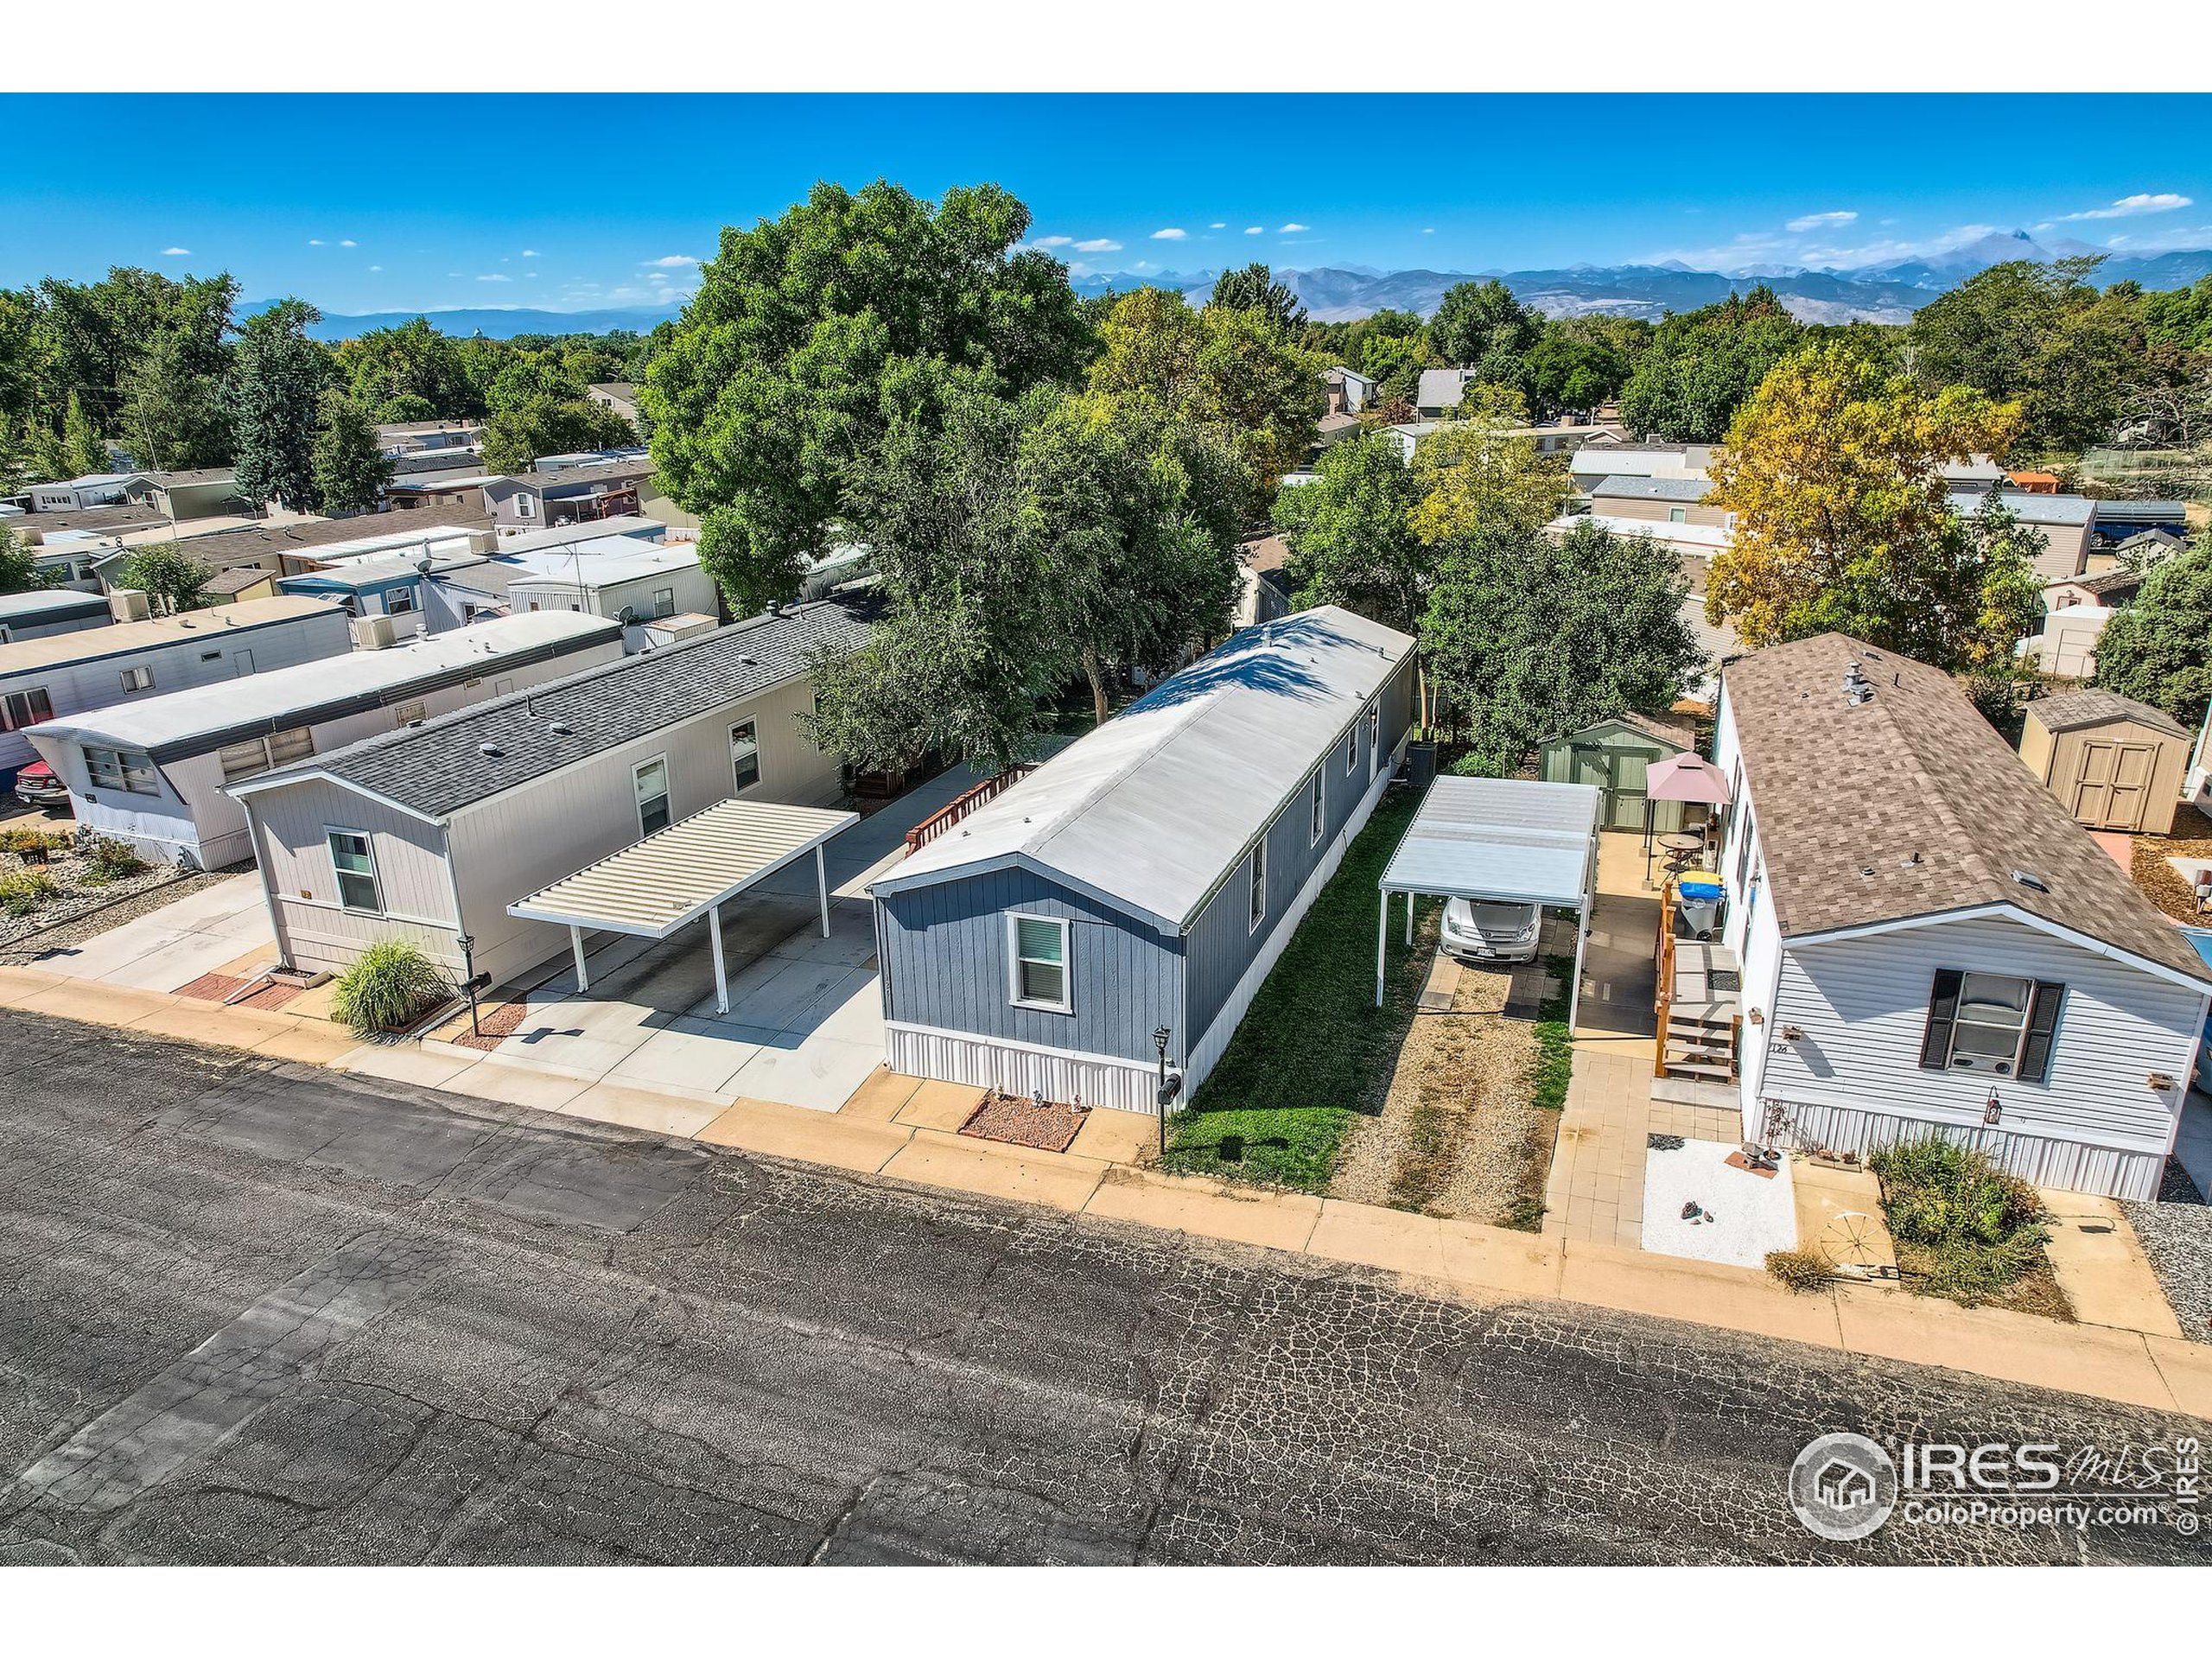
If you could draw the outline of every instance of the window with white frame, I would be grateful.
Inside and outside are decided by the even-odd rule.
[[[1068,964],[1071,924],[1064,919],[1017,914],[1009,916],[1012,970],[1011,999],[1016,1006],[1065,1013],[1071,1009]]]
[[[741,791],[758,783],[760,777],[757,722],[748,721],[732,725],[729,733],[734,787]]]
[[[410,585],[391,589],[385,596],[385,610],[388,614],[397,615],[411,613],[417,609],[417,599],[414,588]]]
[[[160,792],[156,772],[149,755],[143,752],[88,747],[84,752],[89,778],[93,787],[137,794],[156,795]]]
[[[664,756],[639,764],[633,770],[633,787],[641,834],[647,836],[668,826],[671,822],[667,764]]]
[[[1310,819],[1309,846],[1319,844],[1324,834],[1325,824],[1324,779],[1322,770],[1317,766],[1311,779],[1309,793]]]
[[[155,680],[150,670],[141,665],[123,669],[119,676],[122,690],[127,693],[152,689]]]
[[[1267,912],[1267,873],[1266,844],[1263,839],[1254,846],[1250,864],[1249,903],[1249,927],[1255,931],[1264,919]]]
[[[1357,772],[1358,751],[1358,726],[1356,721],[1348,732],[1345,758],[1345,769],[1348,775]]]
[[[519,493],[512,499],[516,517],[522,519],[534,518],[536,509],[535,498],[527,493]]]
[[[382,913],[380,893],[371,837],[361,832],[331,829],[327,833],[340,904],[346,910]]]
[[[668,618],[675,613],[675,589],[671,587],[654,589],[653,596],[653,614],[656,619]]]
[[[53,711],[48,691],[43,688],[30,688],[24,690],[10,692],[0,697],[0,730],[12,731],[53,719]]]
[[[313,754],[312,731],[302,727],[227,746],[219,751],[224,782],[228,785]]]

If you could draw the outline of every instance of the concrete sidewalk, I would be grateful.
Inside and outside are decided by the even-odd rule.
[[[1483,1301],[1542,1298],[1695,1323],[2212,1418],[2212,1347],[2145,1331],[2063,1325],[1995,1310],[1968,1310],[1885,1287],[1837,1286],[1808,1296],[1789,1294],[1763,1273],[1656,1256],[1592,1240],[1526,1233],[1166,1174],[1135,1166],[1157,1129],[1152,1118],[1095,1109],[1067,1154],[1046,1154],[974,1140],[955,1132],[981,1092],[876,1071],[837,1114],[747,1098],[719,1107],[638,1088],[426,1052],[414,1046],[356,1046],[321,1020],[232,1008],[22,969],[0,969],[0,1005],[354,1071],[667,1135],[950,1191],[1152,1225],[1226,1243],[1279,1249],[1405,1275],[1424,1287]]]

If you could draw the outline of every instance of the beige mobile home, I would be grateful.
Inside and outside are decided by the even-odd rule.
[[[734,625],[677,645],[605,665],[255,778],[232,791],[245,805],[283,959],[297,969],[342,971],[367,944],[389,938],[414,941],[458,980],[466,957],[494,983],[514,979],[569,948],[564,926],[509,916],[508,906],[719,801],[733,798],[808,805],[835,804],[843,794],[841,763],[813,746],[799,722],[813,703],[812,664],[820,653],[855,650],[867,636],[867,621],[854,607],[825,601]]]

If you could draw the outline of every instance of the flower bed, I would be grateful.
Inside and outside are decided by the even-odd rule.
[[[177,880],[187,874],[169,865],[146,862],[123,843],[83,832],[10,830],[0,833],[0,949],[29,939],[116,903]]]

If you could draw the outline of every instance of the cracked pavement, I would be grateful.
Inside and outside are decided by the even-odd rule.
[[[0,1562],[471,1562],[2198,1560],[2205,1548],[2156,1527],[2090,1533],[1888,1528],[1860,1544],[1826,1544],[1800,1529],[1782,1496],[1789,1465],[1807,1440],[1833,1429],[2143,1443],[2172,1437],[2181,1420],[2098,1402],[1553,1302],[1479,1306],[1410,1294],[1384,1275],[842,1174],[80,1025],[0,1011],[11,1077],[0,1111]]]

